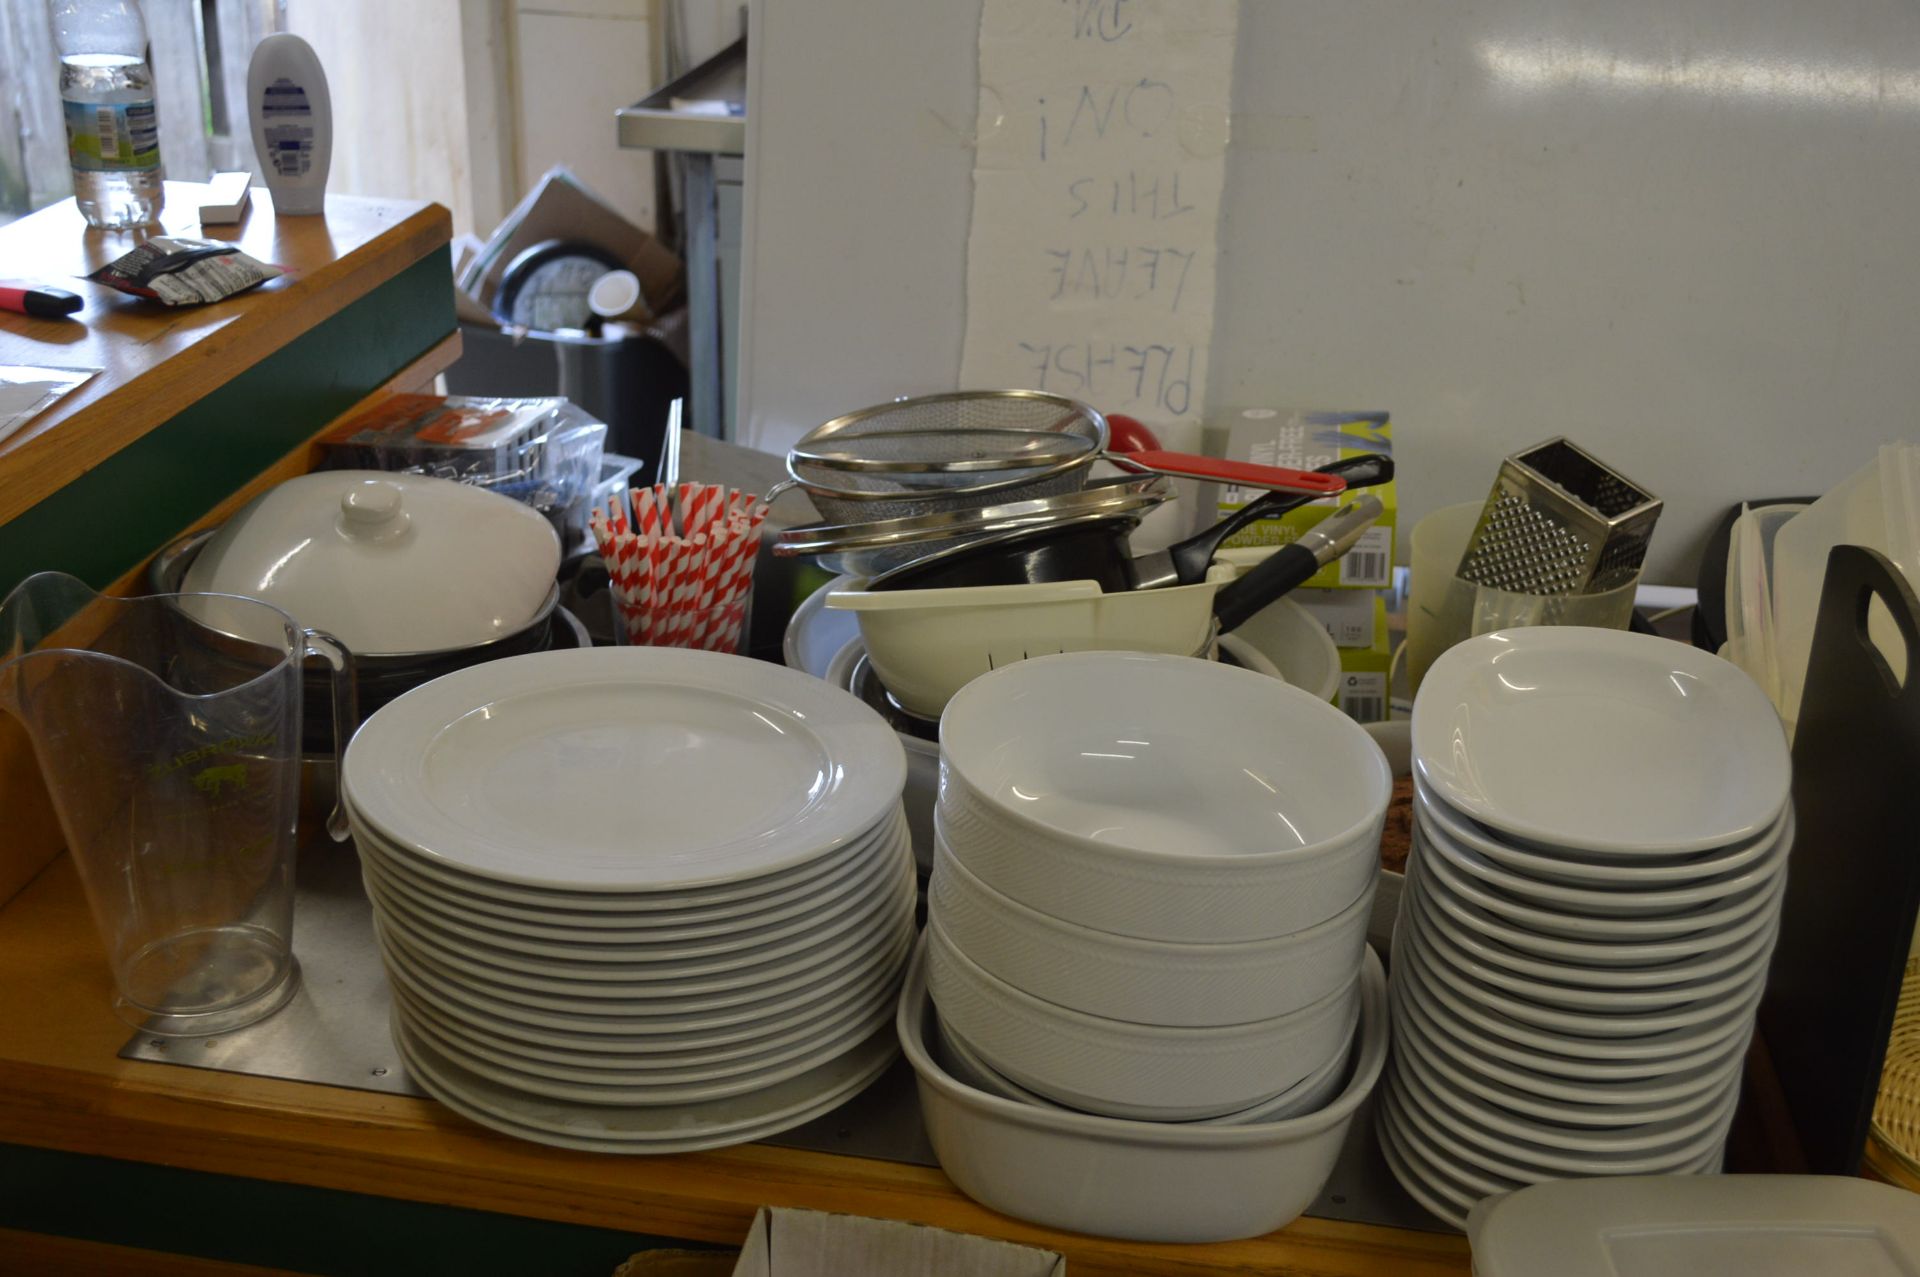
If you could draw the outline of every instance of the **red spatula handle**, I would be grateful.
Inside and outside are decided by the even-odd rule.
[[[1121,465],[1178,477],[1219,481],[1241,486],[1302,493],[1318,497],[1336,495],[1346,491],[1346,480],[1339,475],[1206,457],[1201,455],[1152,450],[1110,454],[1109,459]]]

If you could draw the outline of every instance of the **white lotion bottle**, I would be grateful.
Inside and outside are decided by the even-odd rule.
[[[330,164],[332,138],[331,99],[323,67],[311,46],[297,35],[282,33],[265,36],[255,49],[249,66],[247,97],[254,146],[276,215],[321,214],[324,210],[325,185]]]

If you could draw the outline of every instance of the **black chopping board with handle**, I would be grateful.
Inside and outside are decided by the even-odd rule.
[[[1876,551],[1843,544],[1829,557],[1793,750],[1796,833],[1782,918],[1759,1022],[1799,1139],[1814,1173],[1855,1174],[1861,1161],[1920,899],[1920,643],[1920,601],[1901,571]],[[1902,676],[1869,638],[1869,611],[1875,599],[1886,608],[1905,654]]]

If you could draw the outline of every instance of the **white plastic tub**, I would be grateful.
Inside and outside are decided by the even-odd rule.
[[[958,1082],[935,1062],[925,1044],[933,1026],[923,942],[900,999],[897,1024],[902,1046],[916,1074],[923,1121],[941,1166],[960,1189],[989,1208],[1033,1223],[1094,1235],[1152,1242],[1224,1241],[1260,1235],[1290,1224],[1312,1203],[1332,1173],[1352,1121],[1381,1076],[1388,1045],[1386,981],[1378,958],[1368,953],[1362,975],[1359,1045],[1353,1072],[1340,1094],[1317,1112],[1280,1121],[1245,1125],[1159,1124],[1043,1109],[987,1094]]]

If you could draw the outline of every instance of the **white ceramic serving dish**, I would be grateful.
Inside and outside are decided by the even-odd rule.
[[[1511,841],[1626,858],[1669,857],[1721,848],[1757,837],[1776,821],[1789,798],[1791,770],[1784,730],[1764,692],[1737,668],[1713,655],[1670,640],[1613,630],[1546,626],[1495,632],[1466,640],[1445,652],[1428,670],[1412,715],[1416,770],[1445,802]]]
[[[1732,959],[1720,973],[1652,988],[1640,987],[1612,988],[1569,985],[1554,978],[1560,971],[1543,963],[1519,972],[1507,965],[1483,961],[1479,955],[1489,949],[1442,912],[1434,910],[1421,895],[1413,900],[1407,922],[1455,969],[1496,990],[1530,1000],[1540,1006],[1570,1011],[1633,1014],[1660,1014],[1700,1000],[1724,998],[1747,984],[1755,970],[1766,965],[1776,933],[1766,929],[1726,956]]]
[[[1717,1056],[1731,1042],[1744,1040],[1752,1030],[1751,1010],[1732,1006],[1721,1016],[1700,1025],[1636,1037],[1571,1040],[1565,1035],[1526,1024],[1484,1005],[1457,986],[1432,976],[1419,961],[1400,962],[1396,953],[1395,983],[1405,983],[1405,997],[1427,999],[1434,1018],[1445,1025],[1471,1029],[1490,1039],[1549,1057],[1572,1057],[1585,1071],[1558,1074],[1570,1077],[1660,1077]],[[1608,1067],[1610,1073],[1593,1072]]]
[[[1673,857],[1627,860],[1560,849],[1539,849],[1505,841],[1450,807],[1414,772],[1414,790],[1428,821],[1455,841],[1503,867],[1539,881],[1592,889],[1655,890],[1696,885],[1749,869],[1791,845],[1794,823],[1792,806],[1788,806],[1777,821],[1757,837],[1708,852]]]
[[[1535,934],[1591,943],[1656,943],[1692,936],[1711,935],[1734,925],[1773,902],[1784,879],[1785,856],[1774,858],[1757,876],[1729,898],[1713,899],[1667,914],[1588,914],[1552,904],[1542,905],[1516,900],[1477,877],[1462,856],[1455,855],[1450,845],[1431,842],[1416,817],[1413,844],[1415,858],[1458,899],[1471,903],[1509,924]]]
[[[684,1152],[748,1142],[796,1126],[835,1107],[864,1088],[885,1071],[899,1052],[892,1026],[885,1026],[841,1055],[803,1074],[766,1088],[716,1100],[690,1104],[617,1106],[582,1103],[531,1096],[477,1075],[421,1041],[396,1020],[394,1040],[409,1071],[421,1077],[440,1101],[480,1125],[532,1141],[587,1151],[625,1153]]]
[[[1418,1017],[1406,1011],[1404,1003],[1395,1003],[1393,1021],[1395,1050],[1418,1056],[1422,1065],[1454,1094],[1475,1099],[1522,1119],[1558,1126],[1608,1128],[1648,1125],[1697,1115],[1743,1069],[1743,1060],[1727,1059],[1701,1079],[1686,1074],[1689,1082],[1701,1081],[1700,1089],[1660,1100],[1623,1097],[1615,1090],[1604,1091],[1606,1102],[1584,1096],[1571,1099],[1540,1096],[1481,1070],[1474,1062],[1462,1062],[1435,1045]]]
[[[1339,1050],[1360,985],[1357,971],[1347,986],[1287,1016],[1225,1027],[1181,1028],[1139,1025],[1073,1011],[1038,999],[992,976],[955,948],[936,919],[928,923],[928,980],[942,1018],[993,1068],[1029,1090],[1084,1112],[1154,1121],[1183,1121],[1227,1114],[1261,1103],[1312,1074]]]
[[[1121,649],[1183,656],[1205,645],[1213,628],[1213,596],[1236,575],[1231,567],[1214,566],[1202,584],[1105,593],[1094,580],[945,589],[881,591],[836,590],[824,601],[827,608],[854,612],[874,668],[884,685],[906,710],[930,718],[939,717],[950,699],[975,677],[1038,654]]]
[[[1145,938],[1198,944],[1256,940],[1312,927],[1348,907],[1378,875],[1378,845],[1391,783],[1384,757],[1362,729],[1331,705],[1274,680],[1200,660],[1134,653],[1090,652],[1025,660],[978,679],[955,697],[942,721],[941,825],[950,850],[985,883],[1038,911],[1095,929]]]
[[[1343,1089],[1348,1076],[1348,1066],[1357,1045],[1361,1010],[1356,1004],[1340,1050],[1312,1074],[1272,1098],[1245,1110],[1192,1121],[1192,1125],[1240,1125],[1277,1121],[1318,1111]],[[1026,1089],[991,1068],[965,1041],[946,1027],[935,1023],[929,1043],[937,1061],[959,1081],[990,1094],[1061,1112],[1077,1112]]]
[[[1503,866],[1448,834],[1423,803],[1416,803],[1416,822],[1423,844],[1432,848],[1492,895],[1503,897],[1519,905],[1577,917],[1681,919],[1691,911],[1721,905],[1771,880],[1783,868],[1788,841],[1774,838],[1769,853],[1742,870],[1718,874],[1692,885],[1648,889],[1621,882],[1607,887],[1575,887],[1553,880],[1542,880]]]
[[[1590,1039],[1644,1038],[1716,1022],[1733,1009],[1744,1008],[1750,1013],[1760,1000],[1767,974],[1764,964],[1757,965],[1728,995],[1690,1000],[1674,1010],[1647,1012],[1628,1010],[1568,1011],[1507,993],[1480,981],[1453,962],[1441,949],[1414,927],[1404,939],[1410,959],[1420,962],[1423,975],[1473,1000],[1476,1005],[1520,1023],[1582,1043]]]
[[[1183,944],[1113,935],[1046,915],[1000,893],[977,878],[937,842],[928,909],[957,947],[986,971],[1037,998],[1089,1014],[1142,1024],[1188,1027],[1235,1025],[1287,1015],[1351,983],[1365,949],[1372,893],[1365,890],[1345,910],[1308,929],[1267,940],[1220,944]]]
[[[695,887],[762,877],[824,857],[872,831],[899,801],[906,764],[897,737],[878,715],[855,698],[794,670],[715,653],[648,646],[542,652],[457,671],[405,694],[367,719],[348,748],[341,782],[354,813],[386,839],[474,876],[561,890],[627,892]]]
[[[1732,1042],[1701,1062],[1654,1077],[1579,1080],[1559,1077],[1528,1065],[1509,1063],[1506,1054],[1484,1050],[1478,1039],[1456,1024],[1443,1027],[1419,1000],[1402,997],[1390,991],[1396,1039],[1409,1020],[1422,1033],[1427,1047],[1488,1081],[1505,1085],[1511,1094],[1573,1104],[1635,1106],[1670,1102],[1694,1097],[1723,1083],[1727,1071],[1743,1067],[1744,1051],[1736,1051]]]
[[[1341,1094],[1316,1112],[1280,1121],[1235,1125],[1149,1123],[1043,1109],[980,1092],[956,1081],[933,1060],[925,1045],[932,1018],[923,948],[902,993],[897,1022],[899,1039],[916,1073],[923,1121],[943,1168],[961,1190],[993,1210],[1044,1225],[1088,1234],[1148,1241],[1203,1242],[1255,1236],[1284,1226],[1304,1212],[1330,1176],[1351,1123],[1381,1074],[1387,1050],[1385,979],[1377,959],[1369,954],[1360,981],[1361,1015],[1357,1059]]]
[[[1246,643],[1272,661],[1286,683],[1300,688],[1321,700],[1332,702],[1338,690],[1341,676],[1340,652],[1324,625],[1295,600],[1283,597],[1268,605],[1222,638],[1223,645],[1229,639]]]
[[[1537,957],[1569,966],[1632,971],[1686,961],[1709,958],[1738,947],[1778,922],[1778,893],[1784,889],[1784,878],[1774,886],[1773,903],[1753,910],[1743,918],[1715,932],[1691,935],[1663,941],[1602,943],[1547,936],[1508,923],[1453,892],[1442,874],[1431,872],[1427,863],[1416,859],[1409,866],[1410,885],[1417,883],[1430,902],[1464,925],[1501,944]]]
[[[1396,1052],[1388,1066],[1409,1117],[1430,1119],[1430,1126],[1483,1155],[1485,1168],[1519,1179],[1538,1179],[1557,1171],[1562,1175],[1643,1173],[1671,1170],[1695,1161],[1721,1145],[1738,1099],[1738,1080],[1704,1097],[1697,1111],[1685,1118],[1621,1129],[1575,1129],[1559,1123],[1537,1122],[1464,1097],[1444,1085],[1419,1057]]]
[[[561,559],[559,539],[545,515],[508,497],[449,480],[377,471],[320,471],[283,482],[254,498],[210,538],[186,570],[182,591],[235,594],[272,603],[305,625],[324,629],[360,655],[402,655],[469,647],[503,638],[530,625],[549,597]],[[420,606],[430,592],[433,606]]]

